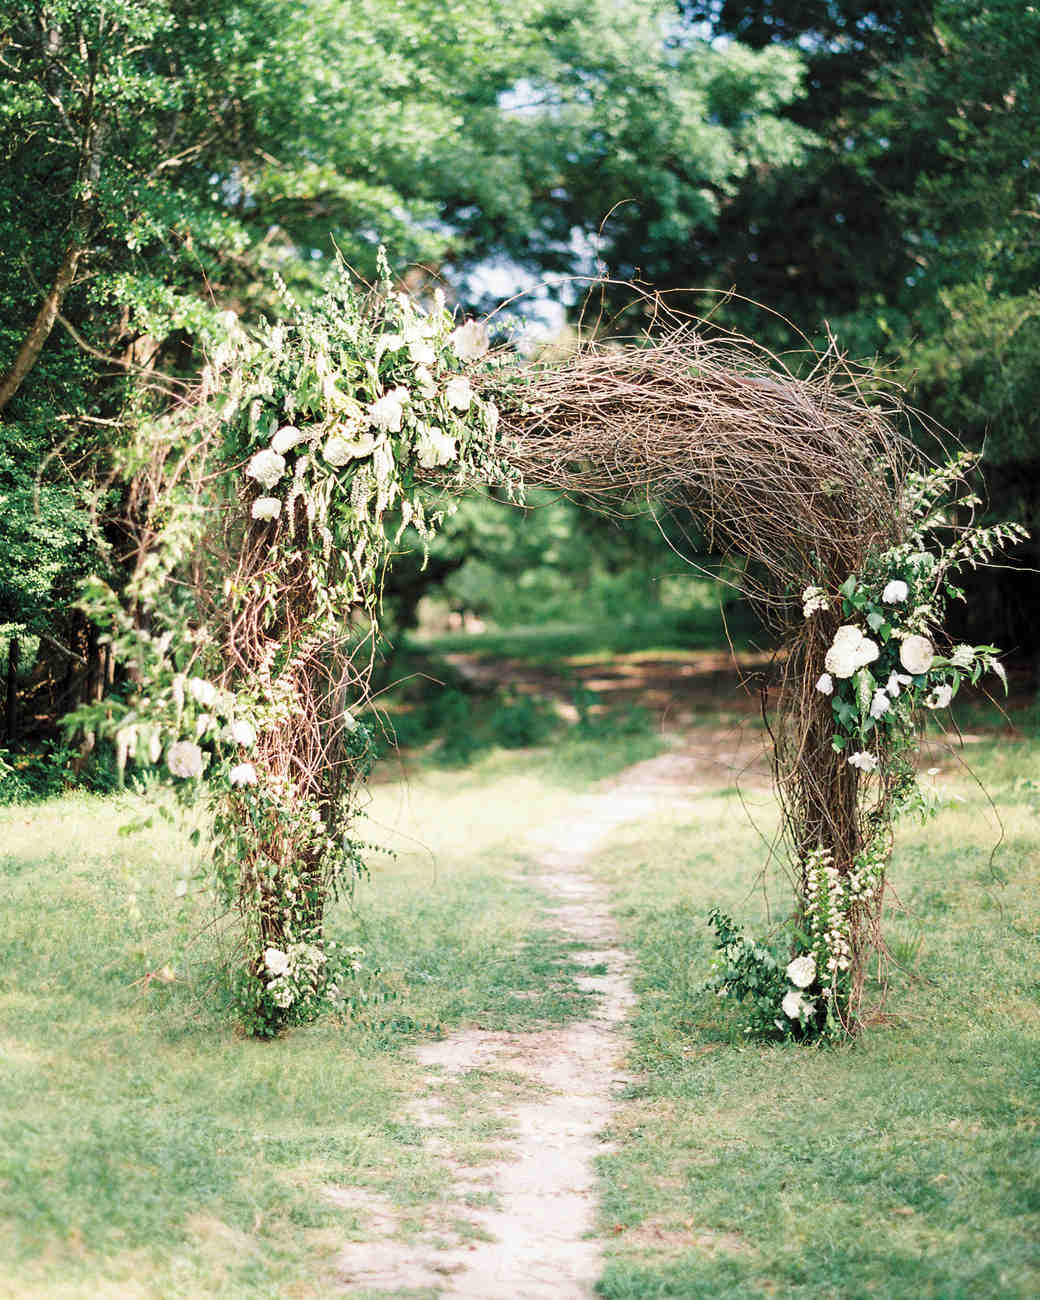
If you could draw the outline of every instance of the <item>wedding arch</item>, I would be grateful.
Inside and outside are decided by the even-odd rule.
[[[206,798],[211,812],[214,884],[242,919],[237,1001],[251,1031],[263,1036],[348,995],[351,972],[324,944],[326,902],[363,868],[351,826],[373,757],[376,726],[368,697],[383,576],[408,537],[425,546],[458,495],[484,485],[519,501],[526,486],[548,486],[606,506],[637,501],[696,516],[713,549],[742,556],[743,589],[782,643],[771,725],[775,777],[796,904],[790,962],[771,971],[777,1033],[803,1038],[856,1032],[867,960],[875,949],[894,814],[916,798],[912,758],[923,709],[946,707],[962,680],[999,667],[994,647],[945,646],[941,618],[959,566],[979,563],[1017,534],[1012,526],[949,528],[951,499],[970,507],[964,458],[924,473],[896,424],[897,408],[861,382],[836,353],[819,358],[808,374],[796,374],[749,340],[682,322],[649,298],[653,319],[639,339],[586,342],[565,359],[528,363],[489,348],[485,326],[455,320],[439,295],[425,306],[394,290],[387,273],[377,291],[361,295],[345,274],[316,305],[247,333],[232,314],[191,399],[142,428],[137,454],[136,572],[122,596],[95,579],[86,606],[131,674],[126,701],[79,714],[80,724],[111,731],[121,767],[131,761],[168,774],[182,799]],[[720,934],[730,963],[759,951],[728,928]]]

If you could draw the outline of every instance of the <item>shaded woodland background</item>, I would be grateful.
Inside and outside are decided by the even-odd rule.
[[[75,605],[80,580],[95,572],[118,584],[133,561],[123,523],[135,510],[132,483],[150,426],[221,335],[220,313],[285,312],[284,284],[299,299],[317,293],[337,253],[367,277],[382,241],[411,291],[442,287],[463,312],[487,311],[521,288],[527,295],[497,316],[503,339],[534,315],[550,321],[568,347],[590,275],[674,290],[670,304],[744,331],[786,356],[835,337],[851,356],[874,362],[907,390],[928,452],[932,422],[983,453],[988,513],[1040,530],[1040,95],[1040,8],[1015,0],[866,3],[856,0],[666,3],[655,0],[399,0],[206,0],[5,0],[0,9],[0,612],[7,747],[56,744],[61,713],[120,684],[118,672]],[[680,553],[714,569],[699,540],[645,516],[618,522],[537,495],[526,513],[483,499],[464,501],[423,568],[413,555],[395,566],[388,595],[389,627],[398,646],[428,596],[442,613],[492,626],[545,625],[574,611],[638,638],[638,618],[670,619],[671,636],[696,635],[710,590],[689,580]],[[1040,645],[1037,541],[971,585],[959,632],[1034,660]],[[621,288],[596,290],[594,313],[618,332],[637,333],[646,318]]]

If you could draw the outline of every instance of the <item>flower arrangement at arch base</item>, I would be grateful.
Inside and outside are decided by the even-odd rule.
[[[708,917],[717,938],[708,989],[741,1005],[746,1015],[745,1034],[768,1039],[845,1039],[857,1030],[867,957],[879,947],[881,909],[896,817],[909,812],[928,818],[936,808],[919,787],[913,762],[925,716],[947,710],[964,682],[975,684],[990,671],[1008,688],[996,646],[959,644],[941,654],[943,619],[949,602],[965,596],[954,580],[962,569],[985,566],[998,551],[1025,538],[1025,530],[1014,524],[951,526],[951,504],[968,511],[980,503],[965,487],[965,477],[978,458],[965,453],[926,473],[911,473],[903,489],[905,540],[868,560],[861,572],[849,575],[831,591],[822,582],[805,587],[800,610],[806,622],[828,620],[821,673],[813,672],[815,697],[830,708],[831,751],[855,773],[860,830],[858,847],[850,861],[837,862],[832,844],[800,844],[797,867],[795,912],[772,941],[750,940],[729,917],[715,908]]]

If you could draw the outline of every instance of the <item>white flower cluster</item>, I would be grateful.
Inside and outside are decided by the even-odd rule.
[[[833,980],[839,972],[847,971],[851,965],[850,924],[846,886],[829,853],[818,849],[810,855],[806,870],[806,914],[813,937],[815,952],[821,958],[826,978]]]
[[[265,983],[275,1005],[285,1010],[315,991],[327,959],[325,952],[318,944],[304,943],[289,943],[284,950],[273,946],[265,949],[263,958],[265,970],[270,977]]]
[[[816,586],[809,586],[802,592],[803,616],[806,620],[819,610],[826,610],[830,608],[829,600],[823,588]]]

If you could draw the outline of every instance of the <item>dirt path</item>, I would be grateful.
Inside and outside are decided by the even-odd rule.
[[[528,839],[537,862],[532,879],[552,901],[549,920],[583,947],[574,960],[590,969],[578,982],[597,997],[593,1015],[560,1028],[530,1033],[464,1031],[418,1049],[421,1063],[429,1069],[426,1092],[413,1107],[413,1116],[427,1130],[426,1147],[445,1161],[453,1176],[453,1198],[432,1208],[422,1231],[409,1243],[391,1239],[398,1225],[392,1212],[370,1194],[331,1189],[332,1198],[361,1212],[369,1241],[349,1243],[336,1260],[336,1276],[353,1291],[392,1293],[413,1289],[470,1300],[587,1300],[602,1270],[602,1242],[596,1239],[595,1160],[606,1148],[602,1137],[624,1079],[618,1067],[625,1047],[623,1025],[633,999],[629,978],[630,956],[620,948],[604,889],[582,870],[583,865],[617,826],[649,815],[662,797],[674,802],[677,776],[688,787],[691,766],[688,755],[665,755],[634,767],[593,794],[576,799],[567,821],[539,828]],[[503,1100],[500,1113],[511,1129],[494,1163],[476,1167],[453,1164],[445,1131],[450,1122],[438,1095],[447,1083],[475,1069],[507,1072],[521,1082],[520,1098]]]

